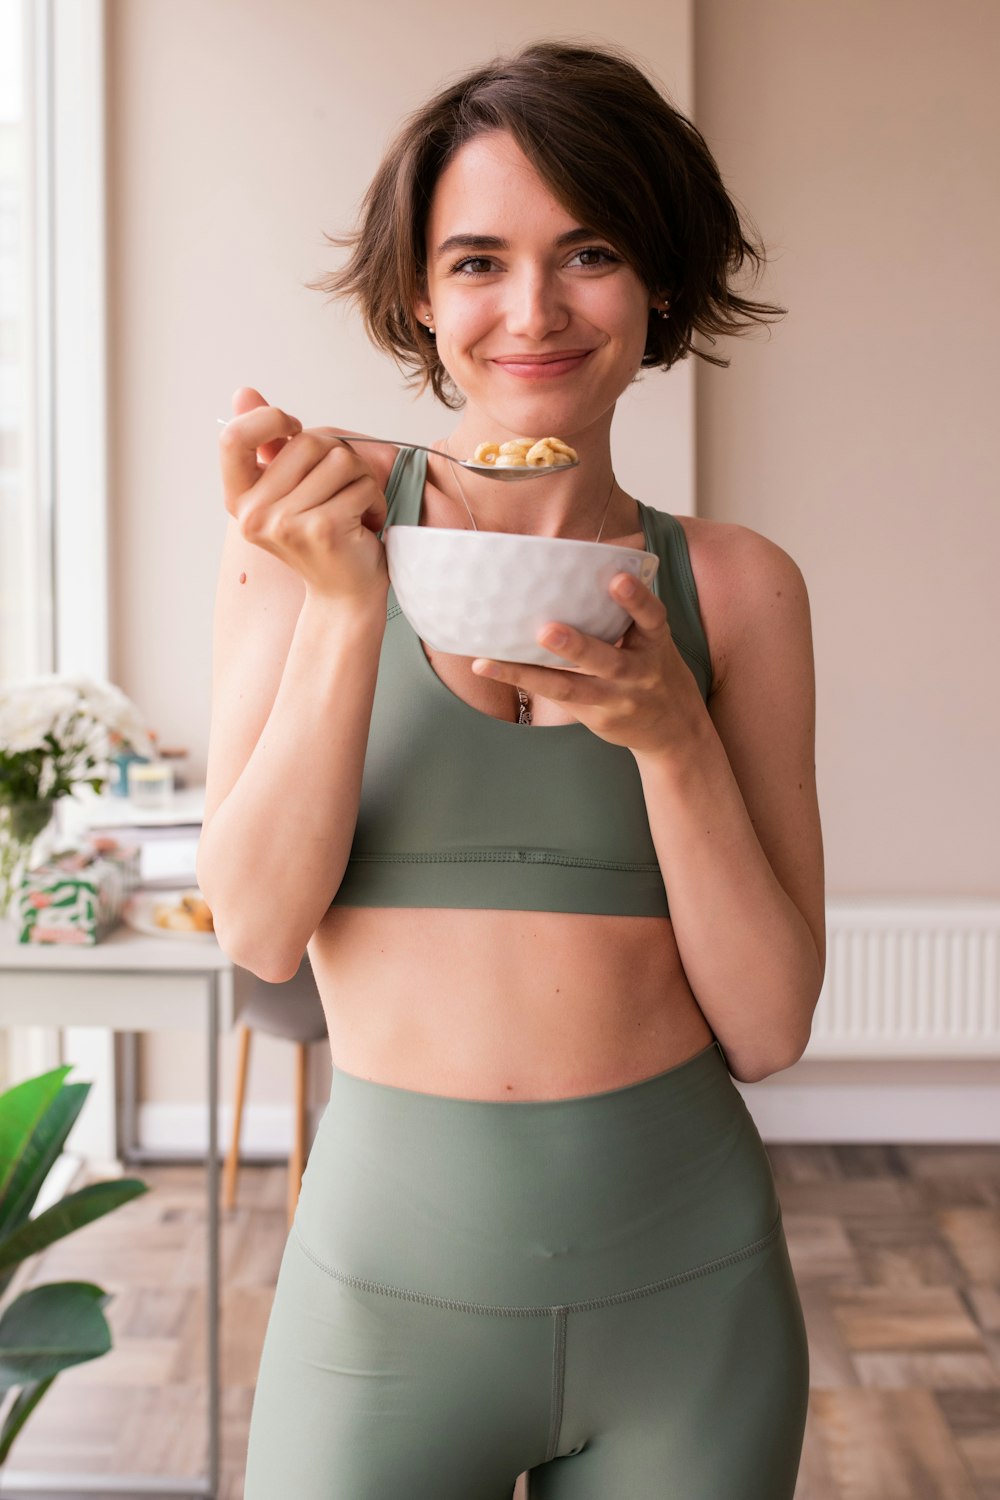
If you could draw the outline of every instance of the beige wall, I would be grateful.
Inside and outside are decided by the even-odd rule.
[[[1000,7],[975,0],[884,0],[868,5],[774,0],[714,0],[696,7],[696,115],[731,189],[748,205],[775,257],[762,289],[791,311],[771,332],[728,342],[729,370],[698,367],[698,513],[763,531],[794,556],[807,579],[812,604],[818,687],[817,767],[831,895],[1000,895],[1000,801],[996,793],[1000,723],[996,682],[1000,651],[997,379],[995,357],[1000,331],[996,254],[1000,225],[996,178],[1000,106],[994,63],[1000,52]]]
[[[203,780],[209,727],[212,609],[226,516],[217,479],[217,416],[229,416],[231,391],[248,383],[304,421],[426,441],[445,435],[448,415],[429,396],[415,402],[392,363],[368,347],[356,318],[303,284],[338,261],[322,237],[347,227],[396,122],[450,76],[537,35],[616,41],[642,55],[679,107],[690,112],[692,69],[690,0],[626,0],[615,8],[612,34],[604,0],[577,0],[571,11],[548,0],[510,0],[500,9],[428,4],[323,5],[312,0],[108,0],[112,396],[113,678],[140,705],[163,742],[190,746],[192,778]],[[661,510],[694,510],[694,372],[686,362],[668,375],[646,375],[621,404],[615,422],[621,483]],[[198,1095],[181,1040],[162,1037],[143,1048],[145,1098],[192,1099]],[[290,1099],[291,1054],[287,1045],[261,1037],[254,1047],[251,1092],[256,1103]],[[223,1042],[223,1090],[232,1086],[233,1037]]]
[[[1000,211],[990,194],[1000,113],[989,65],[1000,41],[1000,8],[969,1],[879,0],[879,5],[723,0],[692,4],[628,0],[614,8],[588,0],[572,8],[575,33],[616,40],[640,53],[705,134],[732,192],[754,219],[773,257],[759,293],[791,310],[770,332],[715,345],[733,361],[724,372],[692,361],[666,377],[646,378],[615,431],[626,437],[654,421],[669,458],[665,483],[643,444],[623,482],[662,510],[692,509],[695,429],[698,511],[760,530],[787,549],[803,569],[812,601],[818,680],[818,771],[830,893],[997,895],[996,670],[1000,631],[991,578],[1000,552],[1000,509],[989,503],[998,466],[992,361],[999,328],[994,255]],[[308,0],[113,0],[109,7],[113,353],[114,679],[143,706],[164,740],[191,746],[194,776],[203,775],[208,732],[211,614],[224,518],[216,477],[216,424],[237,384],[252,384],[303,419],[429,439],[444,428],[432,401],[415,402],[345,314],[302,285],[332,261],[320,234],[347,224],[394,121],[449,74],[532,35],[567,34],[562,8],[519,0],[495,14],[441,7],[370,6],[358,13]],[[178,1038],[145,1049],[145,1097],[180,1101],[198,1094]],[[262,1038],[251,1084],[254,1101],[287,1101],[291,1079],[288,1049]],[[223,1089],[230,1088],[233,1039],[226,1039]]]

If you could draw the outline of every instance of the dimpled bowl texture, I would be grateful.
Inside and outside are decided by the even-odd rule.
[[[547,623],[558,621],[612,644],[625,633],[633,617],[609,593],[610,582],[618,572],[628,572],[650,587],[660,561],[652,552],[581,540],[495,532],[393,524],[384,532],[389,578],[403,614],[415,632],[434,649],[448,653],[565,668],[566,658],[538,644],[537,633]]]

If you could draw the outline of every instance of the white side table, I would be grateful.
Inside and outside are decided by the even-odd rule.
[[[19,944],[12,920],[0,918],[0,1026],[104,1027],[114,1031],[204,1030],[206,1040],[208,1128],[207,1133],[208,1247],[207,1282],[208,1342],[208,1468],[205,1477],[41,1473],[3,1469],[0,1473],[0,1496],[82,1495],[115,1494],[216,1497],[219,1483],[220,1374],[219,1361],[219,1228],[218,1047],[220,1028],[231,1029],[238,1013],[239,971],[215,942],[186,942],[140,934],[123,924],[92,947]]]

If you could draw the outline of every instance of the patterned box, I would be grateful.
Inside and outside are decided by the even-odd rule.
[[[139,883],[140,847],[120,845],[115,839],[91,836],[83,846],[63,848],[23,876],[15,907],[19,943],[94,945],[118,924],[125,899]]]

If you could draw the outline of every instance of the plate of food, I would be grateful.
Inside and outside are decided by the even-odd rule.
[[[147,935],[203,942],[215,941],[214,926],[210,909],[197,887],[181,890],[142,890],[131,893],[123,905],[122,916],[125,923],[135,930]]]

